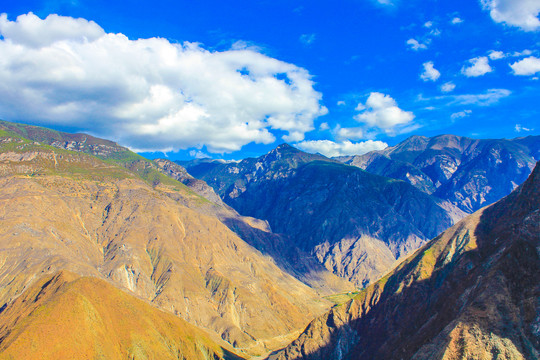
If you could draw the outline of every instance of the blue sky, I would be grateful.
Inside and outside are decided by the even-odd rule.
[[[442,1],[344,0],[339,2],[290,0],[221,2],[217,1],[18,1],[0,2],[0,73],[0,118],[71,131],[83,131],[114,140],[152,157],[165,155],[173,159],[207,156],[235,159],[261,155],[285,141],[311,152],[320,152],[329,156],[358,153],[393,145],[411,135],[431,136],[446,133],[481,138],[510,138],[540,133],[540,0],[472,0]]]

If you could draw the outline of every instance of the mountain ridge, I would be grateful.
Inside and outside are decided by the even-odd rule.
[[[5,132],[0,135],[0,217],[3,225],[0,231],[1,256],[0,261],[0,300],[3,306],[14,301],[43,274],[52,274],[60,270],[66,270],[80,275],[101,278],[141,299],[207,330],[219,334],[223,339],[247,352],[260,354],[290,340],[286,335],[300,330],[315,313],[321,312],[330,305],[310,288],[279,268],[275,262],[248,244],[211,213],[206,213],[208,204],[178,181],[168,178],[158,184],[147,181],[128,169],[88,154],[42,144]]]
[[[540,283],[540,190],[540,161],[526,182],[504,199],[467,217],[428,243],[389,274],[364,290],[352,300],[334,309],[310,323],[301,336],[282,351],[269,358],[273,359],[393,359],[397,358],[417,359],[491,358],[495,356],[511,359],[536,359],[540,353],[539,311]]]
[[[494,202],[507,195],[526,179],[540,158],[540,136],[531,136],[512,139],[475,139],[453,135],[440,135],[431,138],[418,136],[413,136],[394,146],[358,156],[337,157],[337,160],[363,169],[372,173],[406,181],[424,192],[450,202],[465,212],[470,213]]]
[[[398,258],[421,245],[424,241],[453,224],[462,213],[450,205],[444,206],[441,200],[435,199],[404,182],[376,175],[322,156],[305,153],[288,145],[281,145],[267,154],[255,159],[251,158],[235,163],[194,164],[194,175],[206,181],[222,198],[225,202],[241,214],[267,220],[273,231],[288,236],[291,245],[315,256],[321,264],[338,275],[355,282],[361,288],[388,270]],[[183,163],[189,173],[193,170],[189,164]],[[422,213],[420,217],[411,214]]]

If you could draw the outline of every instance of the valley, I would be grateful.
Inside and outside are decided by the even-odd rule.
[[[500,308],[499,300],[527,324],[533,324],[537,258],[531,252],[537,245],[538,169],[506,199],[469,216],[450,198],[438,198],[435,191],[359,166],[359,159],[331,159],[303,152],[285,144],[259,158],[236,162],[198,161],[180,164],[163,159],[148,160],[108,140],[0,121],[0,257],[0,358],[33,359],[38,352],[48,359],[70,357],[143,358],[148,357],[192,359],[205,358],[340,359],[348,353],[354,358],[390,358],[399,350],[408,358],[431,358],[450,335],[454,342],[479,341],[478,329],[464,321],[478,312],[476,307],[459,308],[483,300],[482,309]],[[478,286],[491,287],[498,275],[489,275],[477,285],[473,284],[513,259],[515,245],[529,254],[518,267],[534,285],[504,282],[504,286],[519,286],[526,292],[516,298],[511,287],[503,289],[513,300],[474,292]],[[529,139],[501,160],[492,163],[513,173],[517,167],[525,172],[536,155],[534,141]],[[526,327],[504,338],[532,344],[528,349],[495,338],[489,346],[532,358],[537,341]],[[400,328],[404,322],[421,330],[415,338],[403,342]],[[373,336],[387,339],[383,344],[362,335],[366,324],[375,321],[378,327],[368,326]],[[55,340],[37,335],[49,331],[67,335]],[[100,341],[104,333],[118,334],[106,344]],[[509,226],[524,234],[523,240],[515,240]],[[498,171],[483,168],[487,181]],[[82,338],[89,339],[81,349],[73,345]],[[442,299],[455,299],[440,309]],[[494,310],[489,321],[501,316]]]

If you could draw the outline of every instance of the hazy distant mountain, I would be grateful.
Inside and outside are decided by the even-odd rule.
[[[158,171],[159,166],[113,143],[76,134],[75,144],[64,141],[65,133],[58,133],[60,144],[49,146],[51,130],[2,122],[0,126],[0,221],[0,307],[15,309],[13,302],[28,291],[38,279],[66,270],[80,276],[101,278],[130,294],[217,334],[229,343],[253,353],[263,352],[287,342],[289,334],[304,327],[311,317],[324,311],[329,305],[318,293],[283,270],[273,260],[245,242],[237,234],[249,234],[251,242],[258,236],[272,237],[256,219],[246,219],[221,206],[239,230],[235,233],[215,214],[220,206],[195,193],[192,189]],[[99,151],[101,157],[65,149],[70,147],[96,149],[93,145],[106,147]],[[8,333],[20,328],[32,334],[38,330],[13,323],[0,323]],[[323,283],[335,276],[328,273],[312,280]],[[335,281],[329,289],[343,289],[346,284]],[[112,324],[105,324],[104,330],[117,332]],[[0,351],[10,345],[0,340]],[[91,297],[87,299],[92,304],[100,299]],[[102,288],[101,282],[92,282],[97,288]]]
[[[293,359],[479,359],[538,359],[540,355],[540,219],[540,162],[526,182],[503,200],[466,218],[420,249],[390,274],[361,292],[352,300],[315,319],[297,339],[272,359],[288,360]]]
[[[423,191],[450,202],[466,212],[470,213],[496,201],[507,195],[528,177],[540,155],[540,136],[531,136],[509,140],[503,139],[473,139],[451,135],[440,135],[432,138],[413,136],[395,146],[358,156],[339,157],[335,159],[359,167],[371,173],[406,181]]]
[[[286,234],[292,246],[296,246],[305,251],[313,253],[326,268],[362,286],[375,279],[391,268],[396,259],[419,247],[426,240],[436,235],[453,224],[455,219],[460,217],[461,212],[450,205],[428,195],[407,183],[371,174],[356,167],[345,165],[320,155],[308,154],[284,144],[269,153],[256,159],[246,159],[236,163],[208,162],[183,163],[191,174],[204,180],[215,189],[225,202],[241,214],[267,220],[274,232]]]

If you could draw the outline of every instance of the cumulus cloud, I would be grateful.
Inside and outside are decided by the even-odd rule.
[[[514,53],[510,55],[514,57],[528,56],[532,54],[534,52],[530,51],[532,50],[526,49],[520,52],[514,52]]]
[[[512,69],[514,75],[528,76],[533,75],[540,72],[540,59],[533,56],[529,57],[521,60],[509,65]]]
[[[428,21],[424,23],[424,27],[429,28],[431,28],[433,26],[433,22],[432,21]]]
[[[447,82],[441,86],[441,91],[446,93],[451,92],[455,89],[456,85],[454,83],[450,82]]]
[[[488,58],[484,56],[481,57],[477,57],[469,60],[470,66],[466,67],[464,66],[461,71],[465,76],[470,77],[477,77],[485,75],[485,74],[494,71],[489,64]]]
[[[416,51],[420,50],[427,49],[427,45],[422,43],[421,43],[415,39],[412,38],[406,41],[407,45],[409,45],[412,50]]]
[[[93,21],[53,15],[42,20],[31,12],[11,22],[4,13],[0,17],[0,116],[5,119],[31,121],[46,125],[61,125],[111,138],[135,149],[150,151],[171,151],[182,149],[206,147],[209,152],[232,152],[251,142],[268,144],[276,140],[273,131],[285,133],[284,141],[303,141],[305,133],[314,129],[313,119],[328,112],[320,103],[322,95],[314,90],[311,76],[305,69],[267,56],[255,50],[243,48],[224,51],[210,51],[195,43],[176,44],[161,38],[131,40],[122,34],[107,33]]]
[[[330,129],[330,125],[329,127],[328,123],[324,122],[320,124],[319,129],[321,131],[325,131]]]
[[[526,31],[534,31],[540,29],[540,22],[538,15],[540,12],[540,2],[537,0],[480,0],[484,10],[489,11],[491,18],[498,23],[505,23],[509,25],[518,27]]]
[[[385,142],[369,140],[362,142],[352,142],[350,141],[336,142],[328,140],[312,140],[310,141],[304,141],[294,145],[307,152],[315,153],[319,153],[329,157],[352,155],[361,155],[374,150],[382,150],[388,146]]]
[[[364,132],[362,128],[358,127],[346,128],[342,128],[338,126],[336,129],[335,134],[336,132],[336,137],[341,140],[359,140],[363,138],[364,136]]]
[[[463,111],[462,111],[451,114],[451,119],[454,121],[461,118],[467,117],[473,112],[470,110],[465,110]]]
[[[434,65],[432,61],[430,61],[423,64],[424,70],[424,71],[420,76],[422,80],[427,81],[436,81],[440,76],[440,72],[434,68]]]
[[[463,21],[462,19],[458,17],[454,17],[453,19],[452,17],[451,24],[455,24],[454,25],[462,23]]]
[[[357,107],[357,109],[361,109],[362,112],[353,118],[358,121],[373,127],[377,127],[390,134],[393,133],[396,126],[404,125],[411,122],[415,117],[413,113],[408,111],[404,111],[398,107],[396,101],[388,95],[377,92],[371,92],[365,104],[361,104],[361,107]]]
[[[506,57],[506,55],[505,53],[501,51],[497,51],[491,50],[488,55],[490,60],[497,60],[502,59]]]

